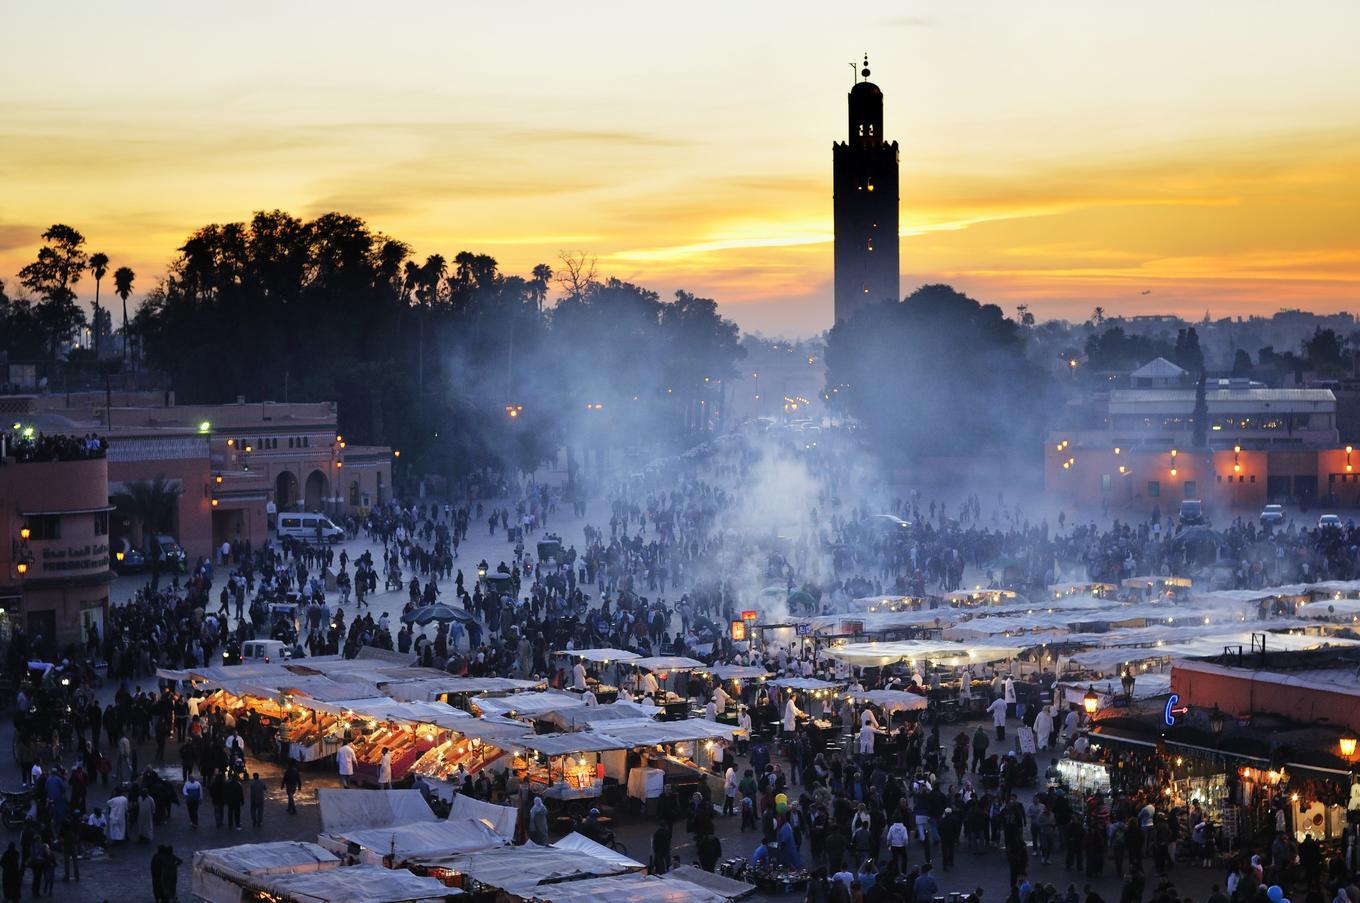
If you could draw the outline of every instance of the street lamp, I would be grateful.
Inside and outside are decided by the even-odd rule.
[[[1209,717],[1209,722],[1212,735],[1217,742],[1220,739],[1226,725],[1226,715],[1222,712],[1217,703],[1215,703]]]
[[[1355,754],[1357,746],[1357,738],[1353,736],[1342,736],[1339,740],[1339,747],[1342,757],[1350,760]]]
[[[1084,711],[1088,716],[1092,716],[1098,711],[1099,703],[1099,698],[1094,690],[1093,685],[1088,685],[1088,690],[1082,700]]]
[[[1121,677],[1121,683],[1127,701],[1131,702],[1136,680],[1135,676],[1130,669],[1126,668]]]

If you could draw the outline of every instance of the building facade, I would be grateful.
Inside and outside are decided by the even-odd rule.
[[[864,81],[857,81],[848,96],[849,126],[847,140],[833,144],[834,266],[834,312],[836,323],[850,318],[860,307],[890,299],[900,302],[899,249],[899,159],[897,142],[887,142],[883,135],[883,95],[878,87],[867,80],[870,73],[865,59]]]
[[[0,609],[0,625],[6,633],[19,626],[26,632],[38,654],[53,657],[66,645],[85,643],[91,632],[103,639],[112,574],[110,570],[110,506],[108,500],[107,460],[103,456],[70,460],[20,460],[12,455],[0,455]]]
[[[1195,388],[1120,389],[1110,392],[1104,428],[1051,433],[1045,449],[1045,488],[1050,494],[1076,509],[1174,516],[1182,499],[1201,499],[1213,512],[1238,514],[1270,503],[1360,507],[1360,452],[1340,442],[1335,422],[1336,400],[1331,390],[1319,389],[1229,388],[1206,389],[1207,420],[1204,446],[1196,449],[1194,428]]]

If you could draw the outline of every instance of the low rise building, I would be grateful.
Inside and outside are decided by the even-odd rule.
[[[31,452],[7,438],[0,453],[0,610],[0,630],[7,634],[19,626],[34,643],[34,653],[53,658],[68,644],[82,644],[92,636],[103,639],[110,584],[110,512],[106,459],[102,451],[75,454],[55,453],[50,446],[60,438],[47,436],[47,451]],[[59,437],[79,444],[79,437]]]

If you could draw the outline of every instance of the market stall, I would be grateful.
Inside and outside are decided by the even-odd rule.
[[[391,869],[373,865],[357,865],[309,873],[271,876],[261,882],[263,891],[270,896],[262,898],[279,903],[442,903],[460,891],[432,878],[418,876],[408,870]]]
[[[513,756],[512,767],[517,777],[538,795],[551,800],[571,800],[597,798],[603,793],[605,770],[601,753],[626,749],[628,745],[611,736],[593,731],[580,731],[571,733],[537,735],[524,738],[519,744],[523,751]]]
[[[662,710],[661,718],[673,720],[687,718],[689,714],[689,700],[687,688],[680,687],[677,679],[675,687],[667,689],[666,684],[671,675],[685,674],[691,671],[702,671],[710,667],[699,660],[683,656],[652,656],[632,660],[629,664],[640,672],[649,672],[651,679],[639,676],[638,680],[639,694],[650,695]],[[648,692],[654,681],[657,688],[655,692]]]
[[[421,858],[409,865],[415,872],[448,881],[470,893],[502,892],[523,899],[534,899],[538,897],[540,886],[574,880],[626,874],[641,870],[644,865],[629,861],[629,866],[580,851],[527,844],[519,847],[501,847],[466,853]]]
[[[279,842],[241,845],[223,848],[195,851],[192,858],[191,889],[195,897],[208,903],[248,903],[268,878],[340,868],[341,859],[317,844],[302,842]]]
[[[338,856],[344,856],[362,864],[383,865],[389,868],[401,868],[409,861],[499,847],[508,844],[509,839],[499,834],[478,819],[452,818],[446,820],[424,821],[380,827],[353,828],[337,832],[324,832],[318,835],[318,844]]]

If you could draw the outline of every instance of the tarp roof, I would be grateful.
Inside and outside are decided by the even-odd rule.
[[[478,800],[457,792],[450,803],[449,820],[474,819],[482,822],[503,837],[508,839],[515,836],[518,820],[518,810],[511,806],[504,806]]]
[[[561,729],[566,731],[583,729],[594,724],[629,719],[649,718],[661,710],[654,706],[649,708],[626,700],[618,700],[611,704],[596,706],[586,706],[550,713],[546,719]]]
[[[441,702],[402,702],[386,697],[347,700],[324,702],[313,700],[302,701],[298,703],[314,709],[336,715],[342,715],[352,711],[356,716],[381,721],[394,721],[435,725],[450,730],[460,730],[462,726],[474,719],[470,714]]]
[[[683,865],[670,871],[664,876],[668,879],[681,880],[698,885],[718,894],[729,900],[740,899],[755,892],[757,888],[753,885],[701,869],[691,865]]]
[[[550,846],[561,850],[578,852],[599,859],[606,860],[623,869],[632,870],[637,870],[645,868],[644,864],[636,861],[577,832],[571,832]]]
[[[620,741],[627,747],[708,739],[731,739],[736,726],[694,718],[675,721],[660,722],[649,719],[640,719],[611,722],[600,726],[599,730],[608,736]]]
[[[355,828],[339,832],[325,832],[324,836],[348,844],[356,844],[383,857],[394,851],[398,863],[421,857],[451,855],[505,845],[509,841],[478,819],[452,818],[444,821],[410,823],[386,827]]]
[[[571,694],[558,691],[521,693],[505,697],[476,697],[473,701],[485,715],[497,715],[540,716],[550,712],[585,705],[583,697],[577,694]]]
[[[819,691],[839,688],[844,685],[845,681],[835,682],[813,678],[797,677],[783,677],[768,681],[772,685],[786,689],[810,691]]]
[[[195,870],[210,868],[222,875],[243,876],[295,871],[301,867],[307,870],[339,866],[341,859],[315,843],[292,841],[269,842],[195,851],[193,855]]]
[[[1226,647],[1241,647],[1250,651],[1254,632],[1248,630],[1182,639],[1174,638],[1157,645],[1141,647],[1123,647],[1095,649],[1074,654],[1069,662],[1096,671],[1107,672],[1125,665],[1166,658],[1175,659],[1204,658],[1222,655]],[[1331,646],[1360,646],[1360,641],[1324,636],[1313,636],[1271,632],[1267,637],[1267,648],[1271,651],[1299,651]]]
[[[721,680],[742,679],[741,680],[766,678],[773,676],[764,667],[732,665],[719,665],[710,667],[704,670]]]
[[[702,670],[708,668],[706,664],[695,659],[683,656],[652,656],[633,660],[629,663],[637,667],[654,671]]]
[[[593,731],[580,731],[578,732],[530,736],[516,741],[516,746],[522,747],[539,752],[546,756],[556,756],[587,752],[596,752],[629,748],[630,744],[609,735]]]
[[[921,660],[949,664],[983,663],[1016,657],[1024,646],[1018,644],[966,643],[937,640],[911,640],[892,642],[852,644],[826,649],[826,655],[859,666],[880,666],[907,660]]]
[[[461,894],[460,890],[447,887],[437,879],[417,876],[408,870],[386,868],[374,865],[357,865],[311,873],[281,876],[261,882],[272,894],[303,903],[408,903],[412,901],[443,901],[446,896]]]
[[[926,709],[928,702],[926,698],[906,691],[894,690],[873,690],[871,691],[847,692],[845,696],[855,701],[870,702],[880,706],[889,711],[913,711]]]
[[[623,661],[628,662],[635,661],[641,658],[639,654],[625,650],[610,648],[592,648],[588,649],[581,649],[555,650],[553,654],[573,657],[588,661],[600,663]]]
[[[624,864],[609,858],[597,856],[588,851],[553,846],[541,847],[531,843],[516,847],[506,847],[458,855],[438,862],[439,866],[456,869],[482,884],[501,889],[512,895],[530,898],[538,896],[538,886],[544,882],[617,875],[638,870],[644,866],[610,851],[611,857],[622,859]]]
[[[421,821],[432,822],[438,820],[419,791],[411,789],[397,790],[350,790],[331,788],[321,788],[317,791],[320,810],[322,832],[333,834],[360,828],[389,826]]]
[[[625,875],[613,877],[562,882],[538,887],[533,895],[533,899],[557,903],[576,901],[595,903],[726,903],[727,898],[691,882],[654,876]]]
[[[511,693],[522,690],[529,690],[543,685],[544,681],[520,680],[496,677],[472,678],[445,676],[429,678],[386,682],[380,684],[384,692],[393,698],[404,701],[427,701],[441,694],[469,695],[483,693]]]

